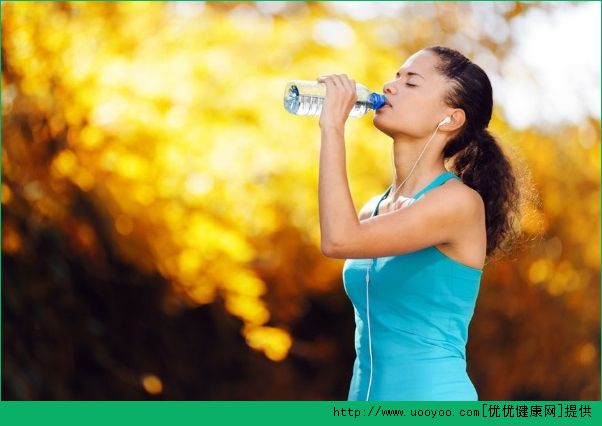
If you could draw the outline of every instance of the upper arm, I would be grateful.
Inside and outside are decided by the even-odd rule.
[[[463,185],[446,185],[435,189],[426,194],[418,201],[404,208],[365,219],[348,232],[342,240],[334,243],[329,250],[329,257],[342,258],[369,258],[399,255],[423,249],[438,244],[452,242],[467,229],[467,225],[478,219],[482,201],[477,192]]]

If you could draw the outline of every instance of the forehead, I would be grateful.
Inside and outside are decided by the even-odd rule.
[[[425,77],[430,76],[436,75],[435,67],[437,64],[438,60],[436,55],[430,52],[426,51],[419,51],[410,56],[406,61],[402,64],[401,69],[405,71],[414,71],[419,73]]]

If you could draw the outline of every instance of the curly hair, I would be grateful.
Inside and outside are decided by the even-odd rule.
[[[494,136],[488,131],[487,127],[491,119],[493,107],[492,87],[488,76],[482,69],[456,50],[441,46],[433,46],[423,49],[438,55],[438,63],[435,68],[442,75],[446,77],[450,84],[444,100],[449,107],[462,109],[465,113],[466,120],[459,133],[449,140],[443,151],[444,158],[453,160],[451,170],[459,176],[465,184],[477,191],[481,196],[485,205],[487,240],[486,256],[490,258],[506,250],[515,243],[520,235],[520,219],[524,198],[521,194],[520,179],[515,169]]]

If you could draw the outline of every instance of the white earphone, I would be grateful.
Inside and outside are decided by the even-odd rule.
[[[450,123],[451,122],[451,118],[448,116],[446,117],[438,124],[439,126]]]

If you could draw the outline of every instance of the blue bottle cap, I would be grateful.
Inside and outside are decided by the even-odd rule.
[[[371,93],[369,97],[369,100],[372,105],[371,108],[375,110],[380,108],[386,104],[386,98],[384,95],[376,93]]]

